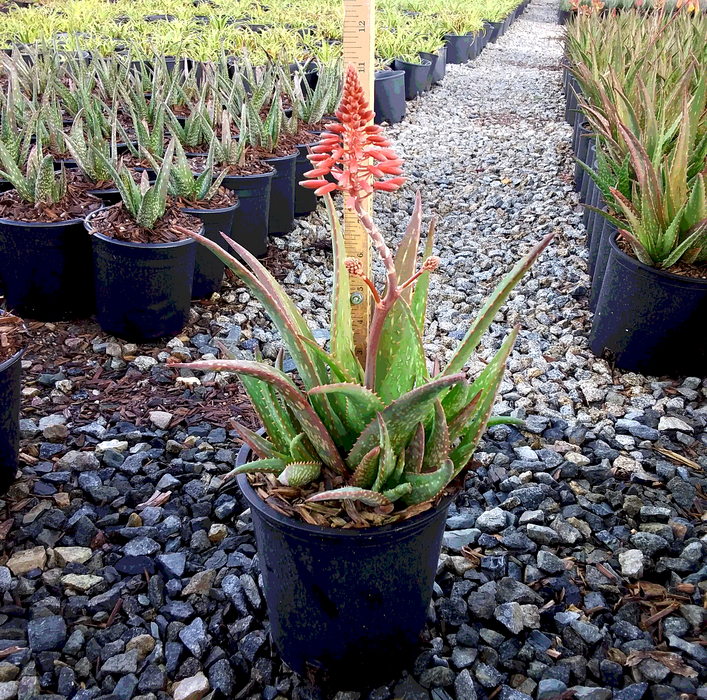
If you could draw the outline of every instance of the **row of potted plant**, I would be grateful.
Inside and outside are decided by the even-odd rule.
[[[246,47],[256,62],[261,63],[284,50],[291,59],[303,63],[312,59],[326,62],[341,55],[343,4],[334,0],[316,0],[304,6],[284,0],[274,0],[266,5],[232,0],[193,4],[167,0],[159,4],[159,10],[152,2],[121,0],[108,4],[99,0],[83,0],[79,3],[40,3],[28,9],[11,11],[0,29],[0,40],[9,48],[17,44],[30,44],[53,37],[59,38],[73,51],[75,35],[80,35],[83,49],[93,54],[111,55],[128,44],[138,44],[144,52],[166,55],[183,55],[197,61],[209,61],[222,50],[237,55]],[[386,55],[385,43],[392,36],[406,45],[402,53],[418,53],[430,42],[439,42],[445,34],[461,34],[482,29],[484,19],[494,22],[501,21],[518,5],[517,0],[469,0],[463,3],[439,0],[423,3],[418,0],[383,0],[376,5],[376,44],[382,47],[381,60],[392,60],[397,54]]]
[[[120,237],[154,259],[147,268],[126,259],[122,264],[150,286],[150,294],[118,266],[113,273],[137,298],[107,286],[106,255],[96,238],[84,234],[83,220],[96,209],[117,203],[137,216],[143,194],[151,205],[157,196],[160,221],[169,195],[170,211],[176,207],[201,220],[212,239],[223,229],[256,256],[265,255],[268,236],[289,233],[296,215],[306,214],[317,205],[311,193],[295,184],[309,166],[304,156],[324,116],[335,108],[341,91],[341,64],[317,67],[315,88],[311,87],[305,68],[275,64],[254,68],[247,58],[199,66],[200,72],[186,62],[171,70],[166,60],[134,61],[132,55],[88,62],[73,58],[62,62],[39,46],[30,54],[15,53],[4,59],[9,84],[3,102],[0,135],[0,170],[6,190],[0,197],[0,258],[8,305],[26,317],[51,320],[92,314],[94,259],[97,291],[127,308],[134,300],[136,319],[122,325],[109,321],[99,299],[99,321],[105,329],[132,338],[152,338],[179,332],[187,319],[189,299],[209,295],[220,288],[224,265],[189,240],[185,249],[157,236]],[[193,284],[178,274],[179,290],[171,290],[167,268],[160,283],[154,269],[168,253],[195,269]],[[172,292],[180,299],[169,319],[164,313],[166,300]]]
[[[590,346],[596,354],[611,357],[618,367],[648,374],[702,374],[707,354],[707,334],[702,321],[707,310],[707,198],[704,185],[707,174],[707,47],[704,41],[707,17],[682,11],[676,15],[657,13],[647,18],[628,13],[613,17],[585,16],[567,27],[567,73],[568,117],[575,126],[574,144],[579,162],[576,182],[586,207],[584,217],[589,232],[592,322]]]
[[[378,68],[375,75],[375,93],[374,108],[377,123],[397,123],[403,119],[406,111],[405,102],[425,92],[444,78],[447,64],[460,64],[476,58],[489,42],[495,42],[526,8],[530,0],[523,0],[507,13],[499,16],[498,12],[490,13],[497,20],[483,19],[471,29],[469,24],[459,23],[454,31],[446,34],[440,39],[428,37],[423,41],[402,31],[387,35],[377,42]],[[418,46],[423,46],[424,50],[418,50]],[[390,60],[387,56],[396,56]]]
[[[565,24],[578,15],[586,16],[595,13],[600,13],[605,15],[610,13],[615,14],[626,11],[633,11],[645,14],[650,14],[657,11],[672,13],[683,8],[692,12],[707,11],[704,5],[704,0],[665,0],[561,0],[558,18],[561,24]]]

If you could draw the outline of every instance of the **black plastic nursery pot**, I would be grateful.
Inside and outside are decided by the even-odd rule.
[[[90,214],[85,221],[87,230],[92,231],[91,240],[93,245],[97,315],[98,322],[103,330],[126,340],[148,340],[178,334],[188,322],[197,243],[191,239],[171,243],[155,244],[136,243],[119,241],[92,230]]]
[[[269,158],[266,162],[274,168],[275,172],[272,179],[268,223],[268,233],[272,235],[283,235],[290,232],[294,229],[295,186],[295,177],[296,161],[299,153],[298,151],[290,155],[274,158]]]
[[[191,296],[195,299],[206,297],[220,290],[223,283],[225,264],[215,255],[204,246],[197,242]],[[228,249],[227,245],[220,232],[229,235],[232,229],[233,216],[240,203],[237,201],[233,206],[214,209],[205,209],[182,207],[182,211],[200,219],[204,228],[202,235],[206,238]]]
[[[446,46],[444,49],[438,50],[438,53],[419,52],[419,55],[422,60],[430,61],[431,64],[425,87],[425,90],[429,90],[433,84],[438,84],[444,77],[446,70]]]
[[[704,322],[707,312],[707,279],[697,279],[679,276],[647,266],[621,251],[614,236],[609,241],[610,249],[590,334],[590,348],[598,356],[608,354],[618,368],[650,375],[702,376],[707,358],[707,326]]]
[[[412,661],[426,619],[448,508],[453,496],[448,496],[437,506],[402,523],[362,530],[318,527],[299,522],[281,515],[260,499],[250,485],[245,474],[237,476],[239,486],[251,510],[273,640],[283,660],[300,675],[320,672],[323,678],[349,688],[386,682]]]
[[[474,33],[460,35],[448,34],[443,36],[446,43],[447,51],[447,63],[452,64],[462,64],[468,60],[469,52],[472,43],[474,39]]]
[[[228,176],[222,181],[223,186],[234,191],[239,198],[240,205],[234,213],[230,237],[242,246],[249,252],[257,257],[264,257],[267,252],[268,227],[272,181],[275,174],[275,169],[269,172],[251,175],[235,176]]]
[[[566,24],[570,20],[574,13],[570,10],[558,10],[558,23],[562,25]]]
[[[504,27],[504,20],[499,22],[491,22],[491,32],[488,40],[492,43],[496,43],[498,37],[502,34]]]
[[[420,63],[412,63],[398,59],[394,59],[393,64],[393,70],[401,70],[404,72],[405,94],[405,99],[409,100],[413,99],[427,89],[432,67],[432,61],[425,59],[420,59]]]
[[[303,187],[299,183],[305,179],[304,173],[314,168],[307,157],[310,148],[313,144],[301,144],[297,145],[298,151],[295,168],[295,201],[294,210],[295,216],[303,216],[308,214],[316,209],[318,199],[313,190]]]
[[[0,364],[0,494],[4,494],[13,482],[19,466],[19,429],[21,378],[21,360],[24,350],[22,349]]]
[[[387,70],[383,71],[376,71],[374,85],[374,100],[375,124],[386,122],[393,124],[402,121],[406,114],[405,91],[405,73],[400,70]]]
[[[591,283],[590,303],[589,304],[591,311],[595,311],[603,284],[603,280],[611,248],[610,241],[616,237],[617,231],[616,226],[605,218],[601,217],[602,221],[599,230],[595,228],[596,248],[593,265],[590,267]]]
[[[82,219],[50,223],[22,222],[0,218],[0,276],[5,282],[7,308],[14,310],[20,317],[45,321],[58,321],[91,316],[95,309],[95,302],[93,286],[93,264],[90,239],[86,233]]]

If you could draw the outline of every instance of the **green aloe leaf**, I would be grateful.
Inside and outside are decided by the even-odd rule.
[[[454,473],[454,466],[451,460],[447,458],[439,467],[436,471],[429,473],[416,474],[406,473],[404,476],[405,482],[410,484],[412,488],[409,494],[402,497],[404,502],[408,505],[419,504],[430,500],[436,497],[446,486],[452,480]]]
[[[376,480],[379,467],[379,459],[381,451],[380,445],[379,444],[363,457],[354,472],[350,480],[352,486],[364,488],[370,488]]]
[[[429,436],[426,441],[426,447],[423,462],[422,470],[426,471],[432,468],[438,467],[444,460],[448,458],[450,447],[450,437],[445,414],[441,403],[438,398],[434,403],[434,422]]]
[[[424,333],[424,327],[426,316],[428,289],[429,287],[430,271],[425,271],[416,282],[411,305],[411,309],[418,329],[420,333]],[[428,258],[433,254],[434,231],[434,219],[431,219],[425,246],[424,259]]]
[[[351,486],[332,490],[320,492],[308,497],[305,502],[316,502],[330,500],[349,500],[358,501],[362,503],[373,507],[389,505],[391,501],[384,495],[377,492],[361,488]]]
[[[252,431],[245,426],[233,420],[234,427],[245,443],[252,449],[255,454],[264,459],[279,459],[284,462],[287,461],[289,455],[281,452],[276,449],[272,442]]]
[[[466,382],[463,374],[438,377],[423,386],[417,387],[386,407],[381,414],[389,432],[392,450],[397,453],[400,449],[408,443],[419,422],[424,422],[433,410],[433,402],[451,387],[459,383]],[[348,456],[347,461],[350,465],[354,466],[358,464],[363,456],[371,450],[379,441],[380,432],[377,419],[370,423],[358,439]]]
[[[286,465],[282,460],[276,459],[261,459],[241,465],[232,470],[227,476],[227,479],[239,474],[250,473],[271,473],[278,474],[282,472]]]
[[[280,394],[291,408],[303,430],[322,461],[338,474],[345,474],[347,469],[332,439],[323,423],[299,390],[283,372],[257,362],[241,360],[214,360],[182,364],[178,362],[171,366],[189,368],[193,370],[214,371],[231,371],[243,376],[256,378],[267,383]]]
[[[415,474],[421,473],[425,449],[425,432],[423,423],[419,422],[412,438],[405,449],[405,472]]]
[[[301,487],[313,481],[319,477],[321,473],[321,463],[317,462],[292,462],[286,466],[284,470],[278,475],[278,481],[284,485],[295,487]]]

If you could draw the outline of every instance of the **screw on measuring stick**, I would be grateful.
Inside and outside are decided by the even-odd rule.
[[[344,0],[343,56],[345,65],[352,64],[356,67],[367,100],[372,107],[374,94],[374,42],[375,32],[374,21],[375,13],[374,0]],[[366,345],[371,315],[371,298],[369,290],[360,278],[350,277],[351,293],[350,297],[353,334],[356,354],[361,363],[365,364]],[[366,233],[352,208],[344,207],[344,240],[347,257],[356,257],[360,261],[367,276],[371,278],[371,267],[370,244]],[[368,197],[363,204],[369,213],[371,212],[372,198]]]

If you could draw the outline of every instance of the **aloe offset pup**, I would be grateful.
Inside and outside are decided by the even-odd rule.
[[[336,114],[340,123],[329,124],[310,158],[314,166],[304,184],[325,197],[333,239],[334,272],[332,296],[331,353],[321,350],[296,306],[268,271],[242,247],[229,240],[244,264],[201,236],[193,236],[225,261],[263,305],[274,322],[298,370],[304,391],[279,368],[244,360],[220,360],[173,365],[198,370],[235,372],[240,378],[267,432],[267,439],[238,424],[239,434],[260,458],[235,469],[229,474],[267,472],[275,475],[280,484],[307,488],[306,503],[343,500],[347,511],[356,503],[376,508],[375,524],[408,517],[445,492],[448,485],[464,471],[488,422],[507,359],[519,330],[516,326],[475,382],[469,383],[462,369],[510,292],[553,238],[548,236],[514,267],[488,300],[443,371],[428,372],[422,337],[430,274],[441,262],[432,254],[432,228],[428,234],[424,261],[418,269],[416,262],[421,226],[421,197],[417,195],[412,218],[395,257],[366,209],[365,200],[375,191],[395,192],[403,183],[400,161],[379,128],[369,123],[372,117],[355,69],[350,65],[346,72],[342,102]],[[343,191],[346,206],[352,207],[383,262],[387,278],[386,289],[381,295],[356,259],[345,257],[343,236],[330,192]],[[371,290],[375,304],[363,367],[355,354],[351,322],[349,275],[361,277]]]

